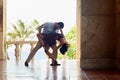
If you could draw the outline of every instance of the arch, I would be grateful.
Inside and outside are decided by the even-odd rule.
[[[80,2],[81,0],[76,0],[77,6],[76,6],[76,11],[78,11],[76,12],[76,35],[77,35],[77,39],[76,42],[77,42],[77,49],[76,49],[76,53],[77,53],[76,55],[77,55],[77,59],[80,59]],[[4,38],[3,42],[4,41],[4,43],[5,43],[6,39],[5,39],[5,35],[6,35],[6,0],[3,0],[3,38]],[[5,54],[5,51],[6,51],[5,49],[6,49],[5,46],[3,50],[3,54]],[[5,44],[3,45],[4,46]],[[5,56],[5,55],[4,56]]]

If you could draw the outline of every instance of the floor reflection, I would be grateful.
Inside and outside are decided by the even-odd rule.
[[[15,61],[9,61],[5,62],[1,61],[0,66],[1,64],[0,72],[1,70],[0,79],[1,80],[81,80],[80,75],[80,68],[78,62],[79,64],[79,61],[73,60],[63,60],[57,61],[62,65],[58,66],[50,66],[51,61],[48,59],[46,60],[42,60],[31,62],[29,67],[25,67],[24,65],[24,61],[20,61],[16,63]]]

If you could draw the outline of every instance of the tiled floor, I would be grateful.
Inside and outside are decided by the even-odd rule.
[[[114,70],[84,70],[84,72],[85,72],[88,79],[89,80],[120,80],[120,71]]]
[[[60,66],[55,67],[50,66],[51,61],[49,60],[36,60],[38,61],[31,62],[29,67],[25,67],[24,65],[24,61],[14,62],[16,61],[0,61],[0,80],[120,80],[120,72],[118,71],[112,71],[108,70],[110,71],[104,70],[105,71],[98,70],[94,71],[96,70],[81,70],[80,67],[80,61],[72,60],[63,60],[57,61],[62,65]]]
[[[79,61],[74,60],[64,61],[65,60],[57,61],[62,65],[60,66],[55,67],[50,66],[51,61],[49,60],[38,60],[40,61],[35,61],[32,63],[30,63],[29,67],[25,67],[24,65],[24,61],[14,62],[16,61],[8,61],[6,62],[0,61],[0,66],[1,64],[0,71],[0,80],[81,80],[82,76],[81,78],[82,74],[81,76],[80,72],[81,74]]]

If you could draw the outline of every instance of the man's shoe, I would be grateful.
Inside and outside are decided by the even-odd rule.
[[[56,63],[49,64],[52,66],[59,66],[61,65],[57,63],[57,61],[54,62]]]
[[[60,64],[50,64],[50,66],[60,66]]]
[[[28,67],[29,66],[28,62],[25,62],[25,66]]]

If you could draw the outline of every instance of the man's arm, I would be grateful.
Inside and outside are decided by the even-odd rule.
[[[57,49],[61,47],[65,42],[66,44],[66,41],[64,37],[59,40],[59,45],[58,43]]]
[[[64,34],[61,28],[60,30],[61,33],[64,37]]]
[[[39,25],[39,30],[38,30],[40,34],[42,29],[42,24],[40,27]]]
[[[62,45],[60,42],[59,45],[58,44],[57,49],[59,49]]]

